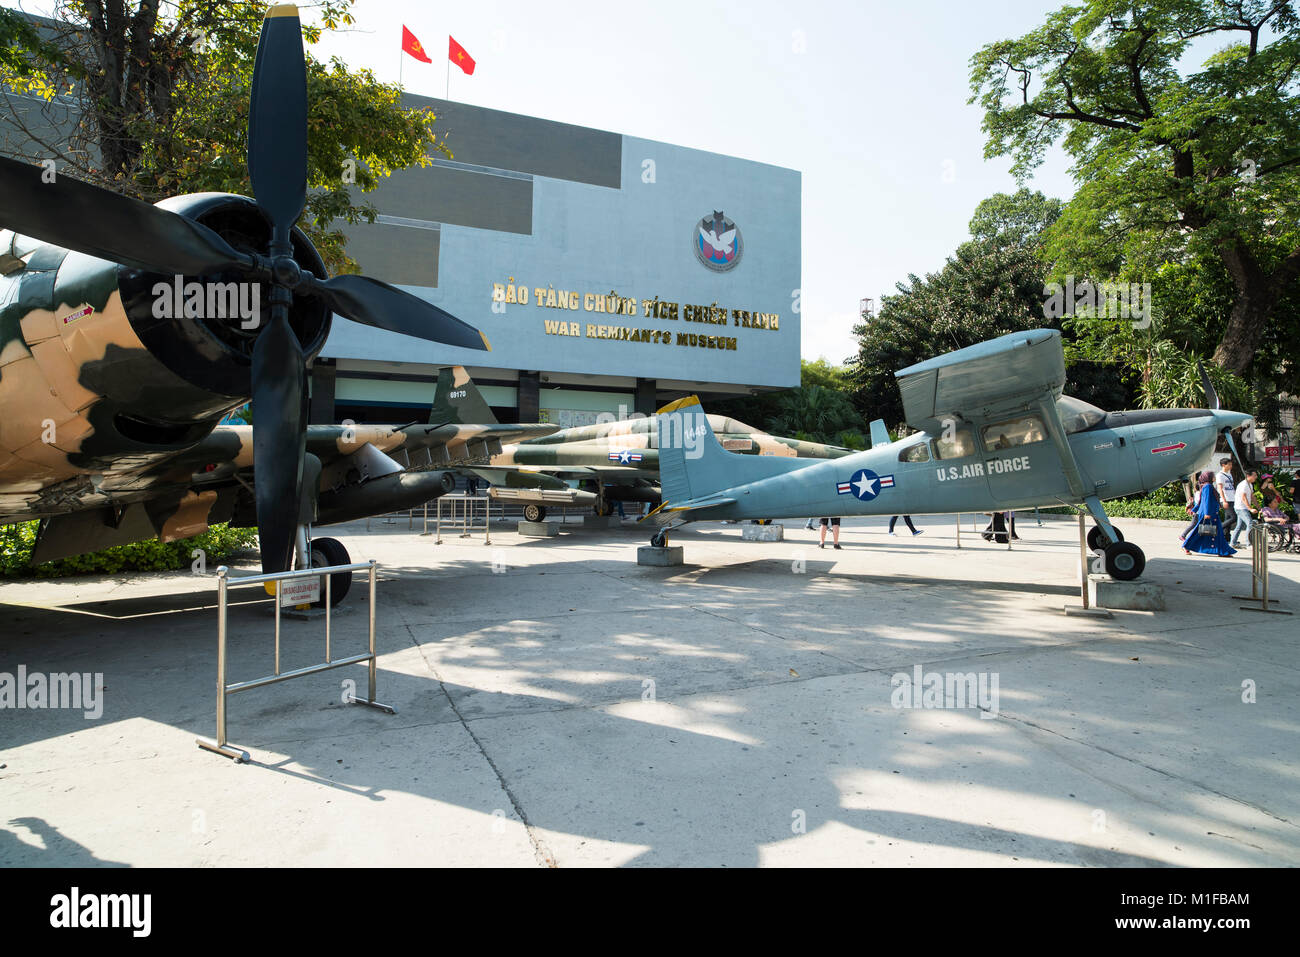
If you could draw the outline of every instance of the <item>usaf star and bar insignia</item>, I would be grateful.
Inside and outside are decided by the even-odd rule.
[[[854,473],[850,480],[837,483],[837,494],[851,493],[861,501],[870,501],[876,498],[884,489],[891,488],[896,484],[893,475],[880,476],[870,469],[860,469]]]

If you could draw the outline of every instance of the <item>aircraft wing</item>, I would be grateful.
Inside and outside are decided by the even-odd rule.
[[[945,428],[945,420],[989,420],[1033,407],[1050,390],[1059,399],[1065,382],[1064,355],[1059,331],[1041,329],[1014,333],[926,360],[896,372],[907,423],[914,428],[939,433]]]

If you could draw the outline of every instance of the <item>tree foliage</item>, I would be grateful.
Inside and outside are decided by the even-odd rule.
[[[1039,328],[1060,328],[1060,321],[1047,318],[1044,307],[1047,266],[1044,256],[1044,237],[1061,214],[1062,202],[1023,188],[1014,194],[996,194],[980,203],[969,225],[973,238],[962,244],[939,271],[897,284],[898,294],[884,296],[879,311],[854,328],[860,347],[848,365],[855,403],[865,418],[883,418],[892,430],[905,421],[895,372],[925,359],[1013,332]],[[1128,406],[1130,390],[1113,372],[1079,354],[1067,370],[1066,392],[1108,409]]]
[[[249,92],[265,3],[198,0],[122,2],[59,0],[56,21],[39,23],[37,29],[9,15],[0,20],[0,38],[10,38],[8,52],[0,55],[0,88],[9,101],[10,115],[26,136],[21,157],[34,162],[54,158],[63,172],[151,201],[182,192],[221,191],[252,194],[245,158]],[[370,70],[350,70],[339,58],[321,63],[309,51],[324,31],[353,25],[352,0],[322,0],[314,8],[316,22],[304,24],[309,109],[308,200],[301,226],[316,244],[331,272],[356,271],[337,223],[373,222],[378,211],[361,197],[393,170],[430,163],[430,154],[449,154],[435,133],[432,112],[402,108],[398,86],[379,82]],[[18,96],[42,98],[47,105],[37,116],[17,100]]]
[[[1059,141],[1071,157],[1079,190],[1049,233],[1048,249],[1057,271],[1111,276],[1173,262],[1215,259],[1231,280],[1232,298],[1213,350],[1214,361],[1240,376],[1257,360],[1271,323],[1300,278],[1300,18],[1291,3],[1271,0],[1092,0],[1051,13],[1042,25],[1019,38],[989,43],[971,59],[972,100],[984,108],[985,156],[1011,156],[1015,175],[1023,179],[1041,162],[1048,147]],[[1225,43],[1195,68],[1186,68],[1194,44]]]
[[[862,431],[864,424],[851,399],[851,387],[846,368],[832,365],[823,358],[813,361],[803,360],[801,364],[801,387],[714,403],[708,408],[708,412],[729,416],[771,434],[858,449],[866,447],[867,443]]]

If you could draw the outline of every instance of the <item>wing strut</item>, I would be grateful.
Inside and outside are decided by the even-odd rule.
[[[1087,488],[1072,449],[1056,404],[1056,394],[1050,389],[1043,393],[1037,401],[1038,409],[1049,427],[1049,433],[1056,449],[1062,470],[1073,496],[1084,504],[1111,544],[1119,540],[1114,532],[1095,488]]]

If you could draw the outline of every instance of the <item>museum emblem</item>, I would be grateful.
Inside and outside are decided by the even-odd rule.
[[[696,223],[692,239],[696,257],[705,267],[718,272],[727,272],[739,264],[743,253],[743,240],[738,226],[721,211],[714,211]]]

